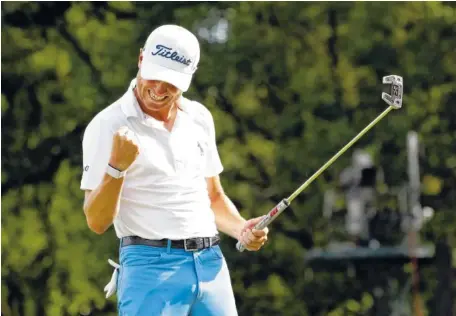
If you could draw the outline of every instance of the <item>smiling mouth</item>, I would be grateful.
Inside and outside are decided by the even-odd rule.
[[[152,90],[148,90],[149,95],[152,100],[160,102],[163,101],[169,97],[165,95],[166,96],[158,96],[155,94],[154,94]]]

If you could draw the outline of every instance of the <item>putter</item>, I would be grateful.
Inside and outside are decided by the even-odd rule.
[[[389,93],[386,92],[382,92],[382,98],[389,106],[350,141],[331,158],[295,191],[287,198],[282,199],[278,204],[265,215],[263,217],[261,221],[255,225],[255,229],[260,230],[266,227],[274,221],[285,209],[289,207],[292,201],[303,191],[322,173],[336,160],[384,117],[393,109],[399,109],[402,107],[403,93],[403,77],[396,75],[390,75],[383,77],[383,84],[389,85]],[[241,252],[245,251],[245,247],[239,240],[236,245],[237,250]]]

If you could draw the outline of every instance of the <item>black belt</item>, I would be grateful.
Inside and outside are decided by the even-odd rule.
[[[171,240],[171,248],[185,249],[187,251],[196,251],[211,247],[220,244],[220,237],[217,235],[213,237],[202,237],[192,238],[180,240]],[[146,239],[136,236],[129,236],[121,238],[121,247],[132,245],[143,245],[157,247],[168,247],[168,239],[154,240]]]

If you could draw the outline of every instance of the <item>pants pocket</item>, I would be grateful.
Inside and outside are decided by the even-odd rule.
[[[160,261],[163,256],[164,251],[160,248],[156,248],[147,246],[137,245],[127,246],[122,248],[120,254],[120,265],[125,267],[142,266],[154,264]]]
[[[224,257],[222,252],[219,246],[213,246],[213,247],[203,250],[203,252],[201,256],[200,257],[202,261],[207,262],[213,261],[215,262],[219,262],[224,260]]]

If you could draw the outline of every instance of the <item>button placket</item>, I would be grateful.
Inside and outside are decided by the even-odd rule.
[[[189,153],[188,152],[187,144],[189,133],[192,134],[191,126],[185,123],[182,119],[182,113],[178,112],[173,128],[170,133],[171,144],[170,144],[174,160],[175,170],[178,173],[185,171],[188,166]],[[185,130],[181,129],[185,124]]]
[[[170,133],[169,138],[169,145],[173,161],[174,168],[176,173],[178,173],[182,171],[185,167],[185,163],[183,159],[179,145],[179,140],[178,142],[177,136],[174,130]]]

